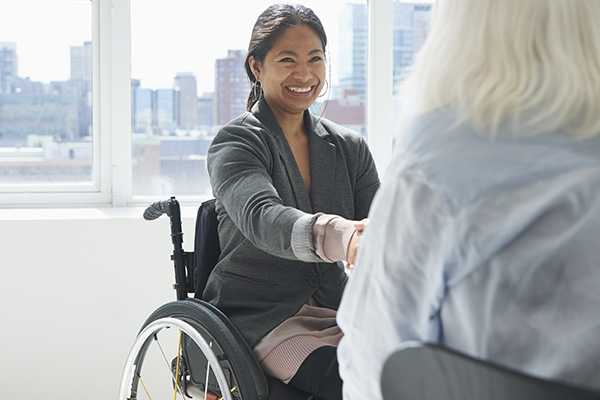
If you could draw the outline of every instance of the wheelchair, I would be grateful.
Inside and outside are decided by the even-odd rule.
[[[179,398],[184,399],[225,400],[310,400],[309,395],[265,375],[252,350],[238,330],[222,312],[201,298],[208,277],[218,259],[219,247],[214,199],[202,203],[197,212],[194,252],[186,252],[183,248],[183,236],[179,202],[172,196],[170,199],[153,203],[144,212],[145,220],[153,220],[165,213],[170,218],[171,236],[173,247],[171,259],[174,263],[176,300],[158,307],[144,322],[129,353],[121,380],[118,400]],[[187,296],[194,292],[194,297]]]

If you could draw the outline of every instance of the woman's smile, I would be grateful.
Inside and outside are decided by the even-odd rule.
[[[309,86],[286,86],[285,88],[294,95],[310,95],[310,93],[314,90],[315,86],[316,85],[311,85]]]

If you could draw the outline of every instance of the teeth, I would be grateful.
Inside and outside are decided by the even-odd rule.
[[[304,93],[309,92],[312,88],[312,86],[303,88],[297,87],[288,87],[289,90],[295,92],[300,93]]]

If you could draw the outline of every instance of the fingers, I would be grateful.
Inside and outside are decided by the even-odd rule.
[[[354,264],[355,260],[362,237],[363,232],[366,227],[370,221],[366,218],[360,221],[354,221],[354,226],[356,230],[352,236],[349,243],[347,251],[347,262],[350,266],[346,268],[352,269]]]
[[[354,264],[362,236],[362,230],[357,229],[354,233],[351,238],[348,246],[347,257],[347,262],[350,264]]]
[[[365,229],[369,222],[370,221],[366,218],[360,221],[354,221],[354,226],[356,230],[361,232]]]

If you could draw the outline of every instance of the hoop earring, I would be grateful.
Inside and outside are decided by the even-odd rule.
[[[253,94],[255,99],[258,100],[262,97],[263,92],[262,87],[260,83],[260,81],[256,81],[253,88]]]
[[[326,88],[325,92],[321,93],[323,94],[318,95],[318,98],[320,98],[326,95],[329,89],[329,85],[327,79],[325,79]]]

